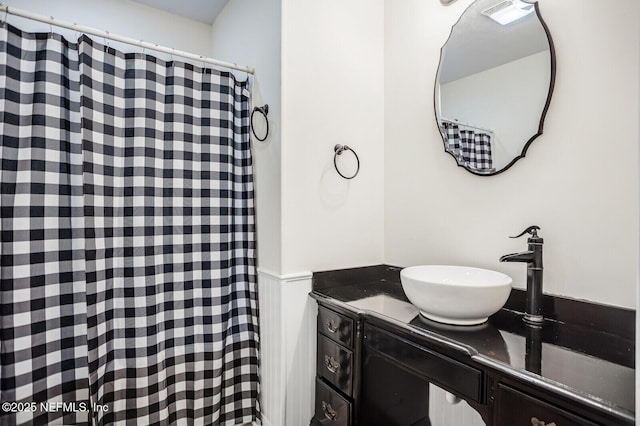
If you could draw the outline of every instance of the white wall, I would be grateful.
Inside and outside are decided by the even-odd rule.
[[[269,104],[269,137],[263,142],[255,140],[252,134],[252,150],[254,157],[254,168],[258,267],[277,275],[281,272],[281,128],[281,0],[230,0],[213,24],[211,41],[212,45],[211,55],[215,58],[255,67],[256,73],[253,78],[252,101],[253,106]]]
[[[384,133],[384,82],[383,27],[384,15],[383,0],[364,0],[340,1],[284,0],[283,5],[283,121],[282,186],[283,208],[283,272],[314,271],[381,263],[383,259],[383,208],[384,168],[383,155]],[[333,146],[339,143],[353,147],[360,157],[361,167],[359,175],[355,179],[347,181],[339,177],[333,167]]]
[[[525,264],[500,264],[497,259],[503,254],[526,249],[526,239],[512,240],[508,238],[531,224],[539,225],[545,241],[545,292],[627,307],[634,307],[638,257],[638,116],[639,32],[638,17],[640,3],[630,0],[619,1],[614,9],[608,2],[571,0],[562,1],[540,0],[541,13],[550,29],[557,53],[556,86],[545,125],[545,133],[532,144],[526,157],[505,173],[492,177],[475,176],[458,167],[450,156],[444,154],[434,116],[432,96],[440,48],[446,40],[451,26],[471,1],[461,0],[447,7],[436,1],[408,0],[401,2],[388,0],[385,8],[385,262],[402,266],[423,263],[460,263],[501,270],[514,278],[514,286],[524,288],[526,279]]]
[[[254,104],[269,103],[272,134],[266,144],[254,143],[258,248],[262,346],[262,405],[265,422],[272,426],[307,424],[313,414],[315,359],[315,304],[306,296],[311,289],[310,271],[381,263],[383,259],[383,176],[384,113],[383,90],[383,1],[325,2],[321,4],[310,0],[264,1],[231,0],[214,23],[212,33],[213,53],[216,58],[248,64],[256,68]],[[358,178],[348,181],[339,178],[333,167],[333,145],[346,144],[357,150],[362,166]]]
[[[441,117],[458,120],[462,122],[487,128],[493,130],[492,145],[493,167],[497,170],[502,169],[521,153],[524,146],[529,139],[538,132],[539,122],[547,99],[550,80],[550,57],[548,52],[540,52],[478,73],[443,84],[440,88],[441,98]]]
[[[166,12],[126,0],[2,0],[6,5],[47,16],[52,16],[60,20],[87,26],[117,34],[203,55],[209,56],[211,48],[211,26]],[[49,25],[9,15],[6,22],[28,31],[50,31]],[[139,48],[108,41],[109,46],[128,52],[143,51]],[[54,27],[54,31],[60,33],[72,40],[78,36],[72,31]],[[95,41],[105,45],[105,41],[92,36]],[[164,58],[168,56],[149,51],[147,52]]]

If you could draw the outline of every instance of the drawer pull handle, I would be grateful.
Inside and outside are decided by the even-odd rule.
[[[556,426],[555,422],[549,423],[545,423],[545,422],[540,420],[535,417],[532,417],[531,420],[531,425],[534,426]]]
[[[330,320],[326,322],[326,326],[329,332],[334,333],[336,333],[338,330],[338,326],[332,321]]]
[[[331,356],[327,355],[325,355],[325,364],[327,369],[332,373],[336,373],[340,368],[340,363],[337,361]]]
[[[322,401],[322,407],[324,414],[326,418],[332,421],[336,421],[337,417],[337,413],[330,404],[325,402],[326,401]]]

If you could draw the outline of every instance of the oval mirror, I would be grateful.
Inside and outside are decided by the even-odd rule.
[[[434,93],[436,119],[442,135],[445,151],[454,157],[458,165],[477,175],[493,175],[504,171],[525,155],[530,143],[542,133],[543,123],[553,91],[555,72],[555,56],[551,37],[539,11],[538,4],[515,0],[476,0],[461,16],[442,49]]]

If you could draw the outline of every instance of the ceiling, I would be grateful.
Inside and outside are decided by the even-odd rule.
[[[468,9],[459,20],[447,43],[447,52],[455,52],[455,55],[447,55],[447,61],[440,66],[439,79],[443,84],[538,52],[549,48],[548,42],[539,22],[534,15],[508,26],[501,26],[485,16],[479,15],[481,11],[500,2],[500,0],[477,0]],[[162,10],[207,24],[211,24],[226,5],[229,0],[132,0],[132,1]]]
[[[446,61],[442,64],[439,73],[439,79],[442,84],[474,74],[549,49],[549,42],[546,34],[535,13],[504,27],[479,12],[501,2],[498,0],[477,0],[464,13],[454,27],[446,44]]]
[[[181,16],[208,24],[211,24],[227,3],[229,0],[184,0],[180,1],[172,0],[132,0],[138,3],[166,11]]]

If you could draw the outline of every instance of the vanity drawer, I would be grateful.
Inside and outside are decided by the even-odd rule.
[[[348,350],[322,335],[318,333],[317,362],[317,374],[325,379],[347,395],[351,397],[352,391],[352,365],[353,360],[352,351]]]
[[[385,357],[392,360],[399,366],[439,386],[456,394],[477,402],[483,402],[483,371],[411,342],[376,327],[365,324],[364,340],[366,350],[373,350]]]
[[[550,426],[595,426],[597,424],[566,411],[560,408],[526,394],[503,384],[498,384],[498,407],[496,419],[496,425]]]
[[[348,347],[353,348],[353,321],[350,317],[345,316],[326,308],[319,306],[318,313],[318,331],[331,339]]]
[[[328,386],[320,379],[316,379],[315,415],[313,420],[315,425],[337,426],[349,426],[351,423],[351,404]]]

